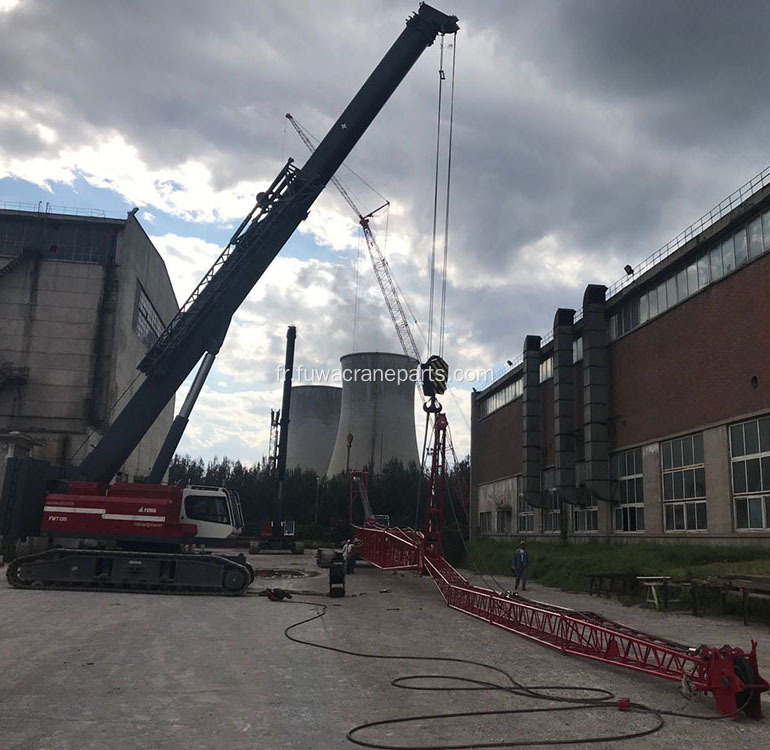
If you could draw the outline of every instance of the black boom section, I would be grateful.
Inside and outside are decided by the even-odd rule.
[[[241,304],[307,213],[315,200],[410,69],[439,33],[455,33],[458,20],[423,4],[408,21],[404,30],[301,170],[286,165],[267,193],[258,196],[256,214],[247,219],[231,243],[177,316],[163,333],[140,367],[147,374],[144,381],[89,456],[81,463],[80,476],[95,481],[109,482],[135,448],[222,328]]]

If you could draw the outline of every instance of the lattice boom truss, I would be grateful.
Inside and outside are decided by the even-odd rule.
[[[422,534],[413,530],[356,527],[356,537],[362,541],[361,557],[384,571],[411,569],[430,574],[448,606],[567,654],[588,658],[671,680],[688,683],[697,691],[713,693],[721,714],[731,714],[742,708],[752,718],[761,718],[760,694],[770,687],[759,675],[755,640],[748,654],[739,648],[702,646],[695,648],[663,639],[606,619],[594,613],[575,611],[500,593],[471,584],[442,557],[425,551]],[[746,684],[736,673],[736,661],[745,661],[755,676],[752,684]]]

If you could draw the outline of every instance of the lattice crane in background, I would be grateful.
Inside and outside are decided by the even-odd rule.
[[[392,321],[404,353],[419,363],[422,359],[414,337],[411,330],[388,263],[377,243],[370,225],[371,216],[390,204],[387,202],[373,211],[364,215],[347,190],[335,175],[330,180],[357,216],[365,238],[375,276],[384,298]],[[291,114],[287,113],[286,118],[292,125],[303,142],[312,153],[317,148],[310,137]]]
[[[373,234],[370,222],[372,216],[388,205],[388,202],[367,214],[363,213],[340,180],[334,175],[330,180],[356,215],[362,229],[375,275],[404,354],[421,364],[422,359],[399,295],[391,269]],[[444,416],[440,428],[443,434],[434,440],[434,452],[439,449],[442,454],[448,449],[452,462],[452,468],[459,469],[459,461],[451,439],[448,422]],[[459,470],[450,471],[448,475],[469,522],[469,501],[470,495],[467,483]],[[287,112],[286,117],[311,153],[315,151],[316,145],[308,134],[291,114]],[[432,465],[431,487],[444,480],[433,476],[433,469],[438,468]],[[442,459],[438,466],[443,473],[445,469]]]

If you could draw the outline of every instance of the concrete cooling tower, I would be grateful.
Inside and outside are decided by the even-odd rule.
[[[287,469],[299,467],[314,470],[319,477],[325,476],[333,450],[338,428],[342,396],[342,389],[338,387],[306,385],[292,387],[291,396],[289,437],[287,449]]]
[[[327,475],[332,476],[347,469],[347,435],[352,432],[353,440],[350,452],[350,469],[363,469],[369,464],[377,470],[396,457],[406,466],[411,460],[419,464],[414,417],[414,394],[416,385],[413,377],[397,383],[398,371],[411,373],[419,363],[405,355],[369,352],[349,354],[341,358],[343,381],[341,410],[336,440]],[[394,373],[392,381],[388,381],[389,373]]]

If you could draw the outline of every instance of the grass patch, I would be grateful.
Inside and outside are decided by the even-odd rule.
[[[626,573],[638,575],[667,575],[676,580],[702,579],[737,574],[770,575],[770,546],[670,544],[637,543],[631,544],[613,544],[598,542],[574,544],[527,542],[530,559],[530,578],[545,585],[575,592],[587,592],[589,584],[589,573]],[[463,564],[465,568],[495,575],[511,575],[511,562],[517,543],[486,539],[473,541]]]

